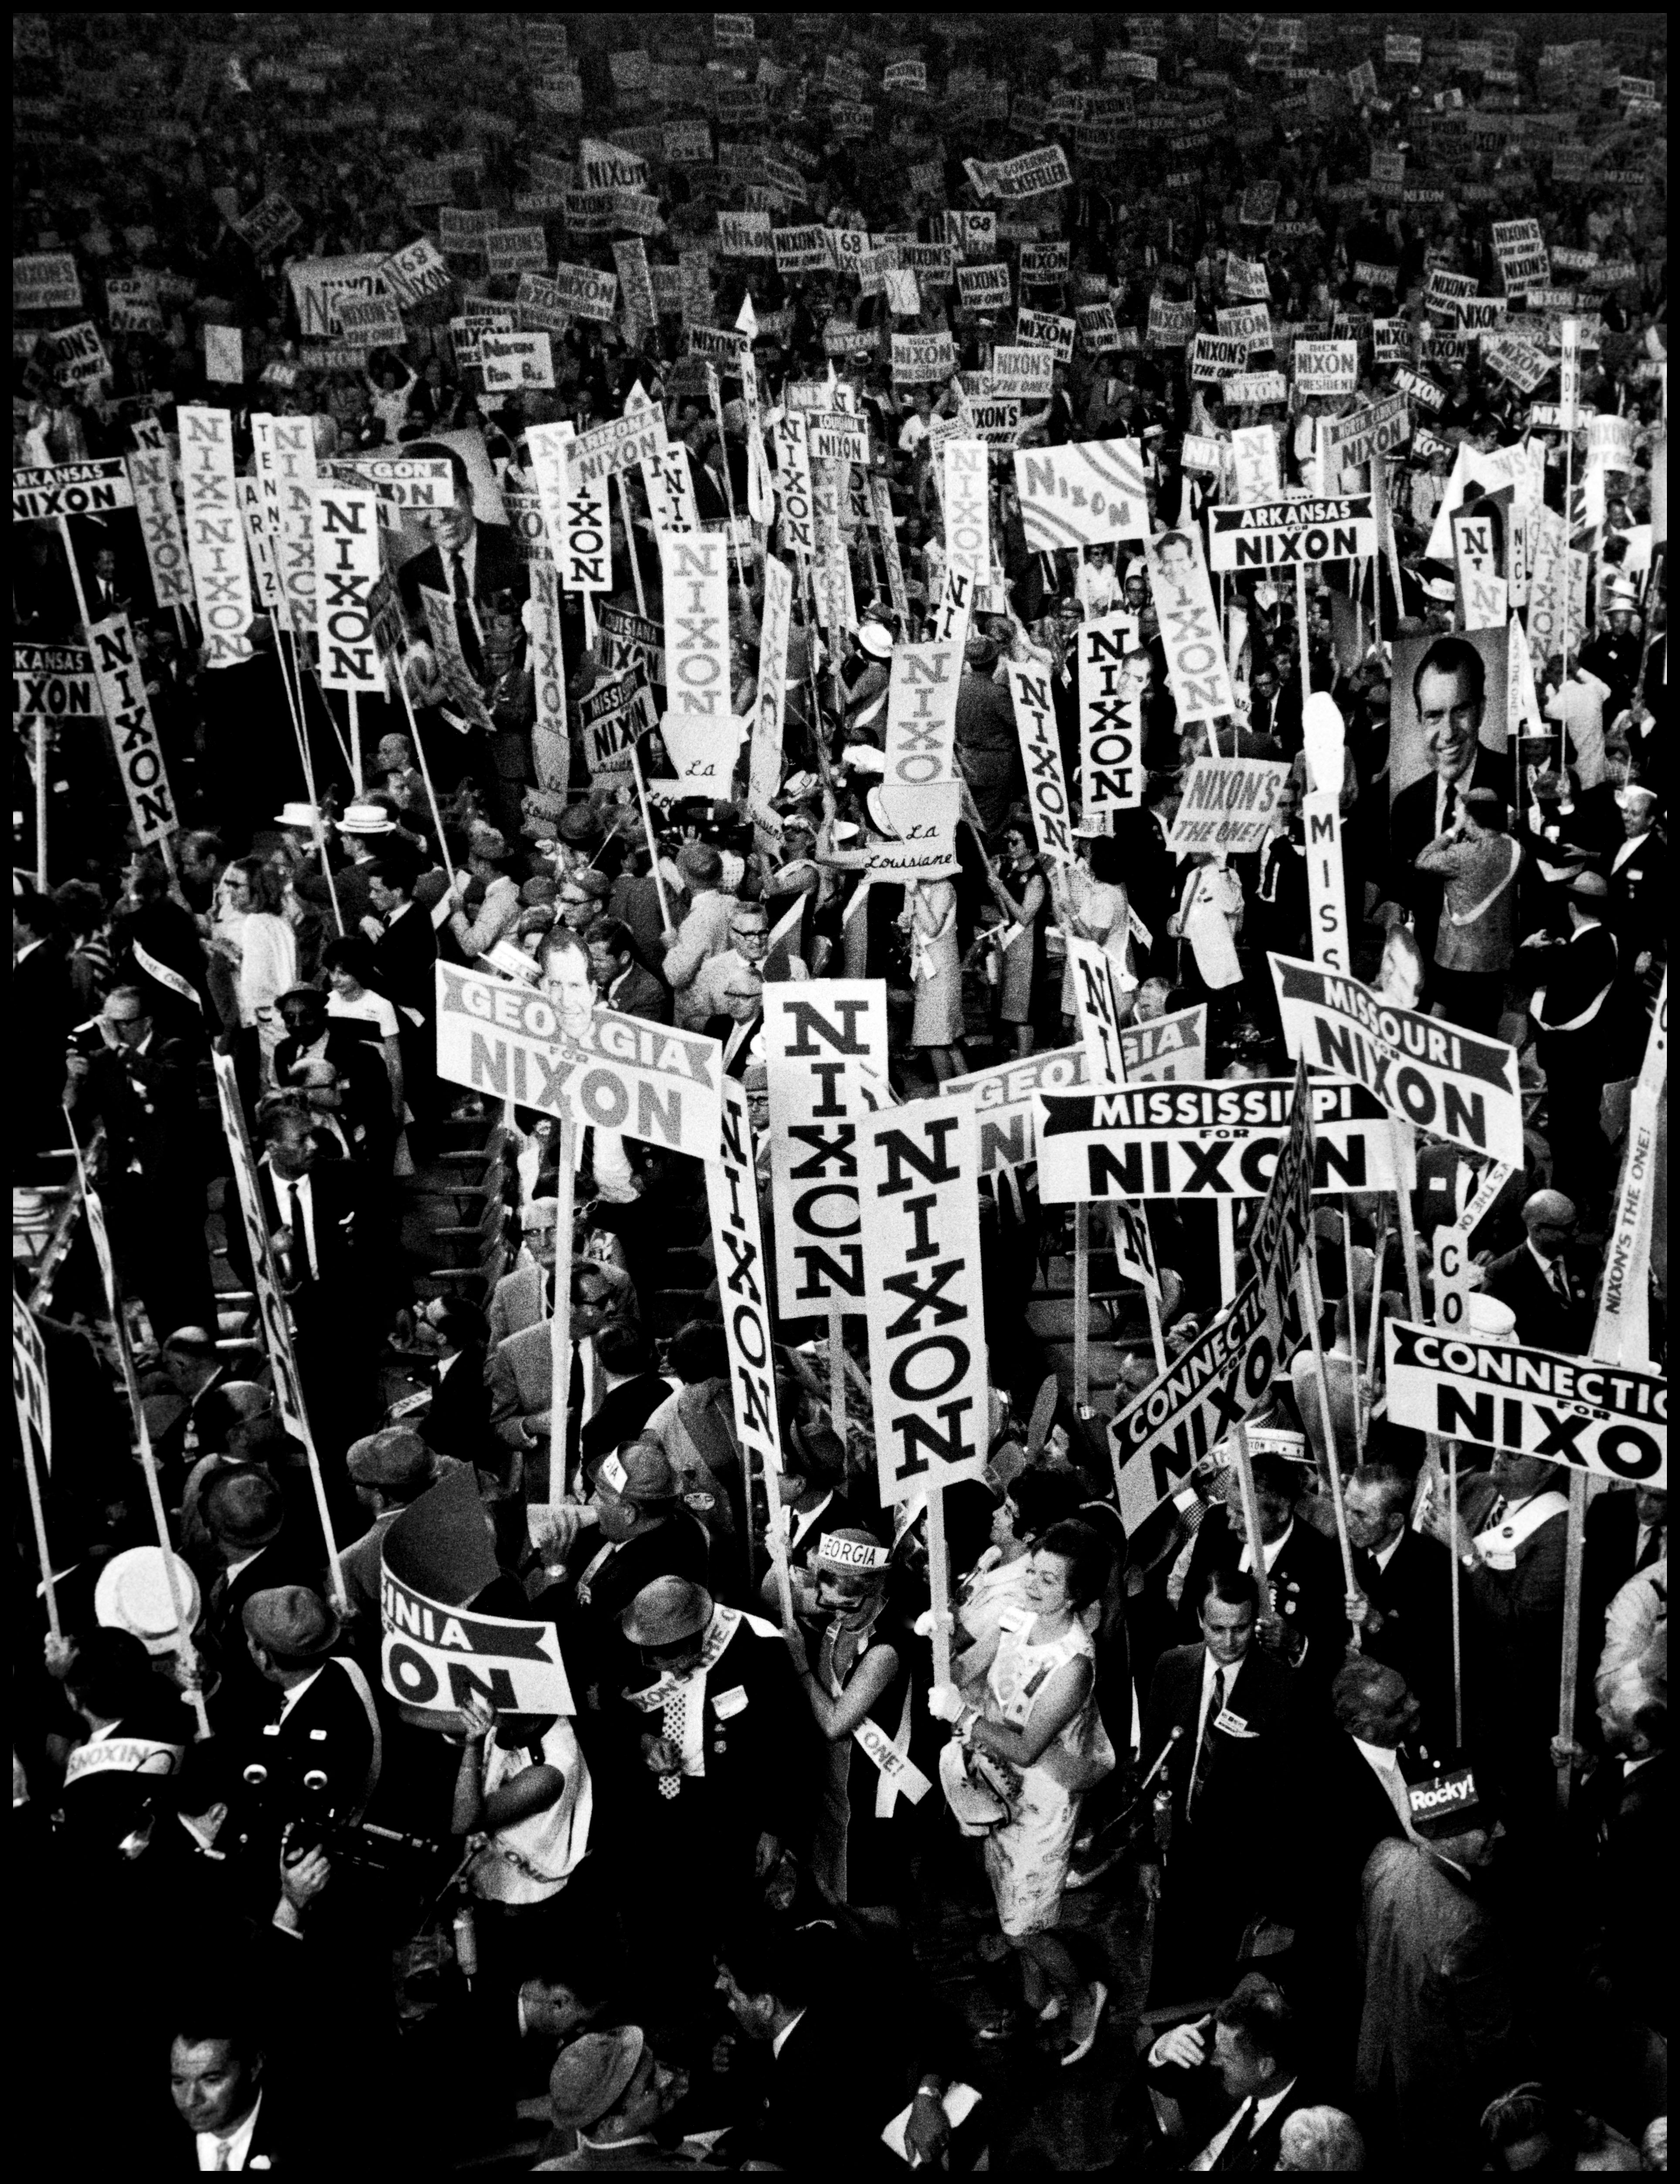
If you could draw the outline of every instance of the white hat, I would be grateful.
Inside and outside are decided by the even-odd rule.
[[[161,1548],[143,1545],[120,1552],[105,1565],[96,1583],[94,1602],[96,1619],[103,1626],[127,1630],[142,1641],[150,1654],[161,1655],[174,1650],[176,1628]],[[179,1555],[172,1557],[182,1611],[189,1632],[197,1626],[200,1612],[200,1590],[192,1569]]]
[[[890,657],[894,645],[892,632],[883,624],[873,620],[865,620],[859,627],[858,639],[860,648],[873,658],[885,660]]]
[[[1510,1306],[1490,1294],[1480,1290],[1470,1292],[1466,1299],[1466,1322],[1470,1333],[1483,1340],[1513,1345],[1516,1339],[1516,1316]]]
[[[1426,597],[1444,604],[1452,604],[1457,597],[1455,584],[1444,577],[1432,576],[1422,580],[1421,588]]]
[[[381,834],[397,831],[395,822],[383,806],[353,801],[347,809],[338,822],[339,832],[361,835]]]
[[[1624,601],[1633,606],[1638,605],[1638,595],[1637,588],[1626,577],[1615,577],[1609,581],[1605,591],[1606,604],[1614,601]]]
[[[318,812],[313,805],[303,801],[286,801],[273,822],[282,827],[314,832],[320,823]]]
[[[856,773],[885,774],[885,753],[875,745],[861,743],[847,746],[841,754],[841,762]]]

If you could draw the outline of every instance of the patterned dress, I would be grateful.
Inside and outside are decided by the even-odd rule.
[[[1026,1724],[1037,1695],[1058,1669],[1081,1656],[1093,1661],[1093,1682],[1087,1700],[1037,1763],[1014,1771],[1021,1785],[1010,1796],[1011,1818],[985,1839],[984,1856],[1004,1934],[1015,1937],[1047,1930],[1059,1920],[1064,1883],[1076,1832],[1082,1794],[1065,1789],[1046,1763],[1059,1748],[1074,1758],[1084,1756],[1103,1734],[1094,1693],[1094,1650],[1090,1635],[1077,1623],[1048,1644],[1032,1644],[1028,1637],[1037,1617],[1026,1607],[1003,1617],[999,1645],[987,1679],[985,1718],[1018,1730]]]

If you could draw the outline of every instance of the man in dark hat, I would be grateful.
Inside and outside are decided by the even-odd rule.
[[[690,1579],[666,1575],[642,1588],[619,1618],[622,1633],[642,1662],[623,1691],[604,1692],[603,1736],[612,1743],[611,1763],[599,1769],[605,1824],[597,1839],[617,1845],[627,1862],[630,1939],[665,1965],[673,2009],[699,2003],[711,1984],[714,1949],[753,1908],[757,1885],[786,1844],[804,1843],[814,1785],[815,1731],[782,1641],[772,1624],[725,1606]]]
[[[359,1642],[370,1637],[374,1658],[377,1658],[380,1632],[380,1596],[383,1540],[395,1518],[433,1482],[436,1467],[435,1453],[416,1433],[401,1427],[384,1429],[353,1441],[347,1452],[346,1468],[359,1507],[371,1519],[364,1534],[340,1552],[339,1566]]]
[[[1361,1934],[1365,1969],[1365,2001],[1360,2035],[1356,2081],[1366,2114],[1407,2171],[1420,2174],[1474,2168],[1481,2158],[1477,2122],[1488,2101],[1532,2072],[1532,2051],[1524,2031],[1514,1973],[1485,1885],[1503,1831],[1472,1769],[1462,1768],[1414,1783],[1407,1791],[1410,1832],[1377,1842],[1364,1870]]]
[[[241,1747],[248,1799],[238,1800],[237,1833],[266,1889],[287,1823],[315,1831],[329,1822],[354,1822],[364,1810],[379,1778],[382,1740],[373,1695],[363,1669],[337,1652],[343,1630],[339,1614],[319,1593],[304,1585],[286,1585],[259,1591],[245,1602],[242,1625],[248,1656],[266,1691],[262,1715]],[[262,1769],[262,1780],[253,1780],[252,1769]]]

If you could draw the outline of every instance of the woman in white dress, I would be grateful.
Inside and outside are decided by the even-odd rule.
[[[296,937],[281,912],[282,887],[278,875],[263,859],[247,857],[231,861],[222,876],[213,922],[209,950],[231,974],[239,1028],[236,1049],[248,1097],[273,1089],[273,1057],[285,1029],[276,1006],[279,995],[300,983]]]
[[[985,1838],[984,1856],[1004,1937],[1021,1958],[1026,2006],[1042,2025],[1068,2020],[1074,2040],[1061,2060],[1066,2066],[1089,2053],[1108,1992],[1102,1981],[1082,1982],[1071,1953],[1055,1931],[1083,1793],[1112,1769],[1115,1759],[1096,1703],[1094,1649],[1082,1613],[1103,1596],[1113,1557],[1108,1544],[1087,1524],[1068,1521],[1052,1526],[1030,1555],[1023,1607],[1004,1613],[986,1668],[985,1695],[978,1708],[965,1705],[954,1685],[935,1685],[930,1710],[955,1724],[959,1736],[1003,1784],[1010,1815]],[[982,2028],[980,2037],[1005,2038],[1014,2027]]]

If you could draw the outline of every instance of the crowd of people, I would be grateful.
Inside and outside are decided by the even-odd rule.
[[[28,1892],[21,2048],[54,2130],[204,2170],[298,2166],[325,2159],[566,2170],[1666,2168],[1666,1982],[1655,1924],[1666,1799],[1666,1469],[1638,1483],[1517,1446],[1441,1442],[1389,1412],[1383,1329],[1443,1309],[1432,1248],[1466,1218],[1477,1337],[1572,1358],[1600,1346],[1627,1155],[1648,1124],[1655,1146],[1627,1368],[1661,1368],[1666,1339],[1666,31],[1659,18],[1605,18],[1602,36],[1544,47],[1549,20],[1447,18],[25,16],[14,23],[14,1825],[39,1885]],[[962,1095],[977,1072],[1056,1055],[1087,1075],[1087,996],[1070,943],[1098,951],[1117,1031],[1193,1022],[1192,1081],[1288,1080],[1274,961],[1329,961],[1390,1008],[1508,1050],[1522,1158],[1507,1173],[1420,1132],[1414,1183],[1319,1195],[1312,1218],[1316,1325],[1194,1469],[1126,1518],[1109,1425],[1230,1314],[1253,1256],[1248,1201],[1139,1198],[1150,1281],[1087,1211],[1041,1200],[1030,1153],[977,1185],[989,1414],[971,1475],[896,1502],[883,1491],[863,1311],[803,1314],[777,1257],[789,1178],[766,1039],[772,988],[868,981],[888,1028],[870,1106]],[[627,1112],[574,1113],[533,1067],[501,1087],[462,1069],[441,999],[452,980],[541,1004],[557,1053],[641,1050],[708,1059],[748,1117],[773,1418],[743,1416],[722,1226],[708,1168]],[[382,688],[348,698],[292,590],[259,488],[272,420],[304,420],[319,478],[372,481],[392,456],[381,532]],[[197,532],[171,593],[154,508],[36,492],[164,454],[182,471],[183,415],[225,419],[247,530],[229,532],[249,620],[230,648]],[[961,644],[943,854],[907,873],[907,804],[888,776],[906,647]],[[725,549],[730,777],[688,760],[673,537]],[[665,453],[615,472],[591,589],[572,588],[539,427],[662,421]],[[1318,499],[1371,521],[1375,550],[1316,566],[1219,568],[1209,510]],[[1060,450],[1136,462],[1137,516],[1124,535],[1049,546],[1028,471]],[[110,696],[65,707],[131,629],[164,778],[167,824],[148,820]],[[1183,848],[1193,783],[1240,762],[1276,793],[1264,838]],[[1093,782],[1092,688],[1126,695],[1136,780],[1117,801]],[[1208,714],[1187,681],[1181,608],[1207,595],[1231,710]],[[987,444],[982,563],[962,558],[948,448]],[[1021,670],[1048,687],[1052,798],[1025,757]],[[485,331],[548,337],[544,360],[500,389]],[[377,339],[334,332],[330,298],[384,298]],[[1356,352],[1342,393],[1313,392],[1303,346]],[[1315,872],[1315,794],[1339,804],[1339,871]],[[543,272],[492,270],[508,231],[542,237]],[[1518,278],[1508,224],[1533,222],[1544,265]],[[1339,962],[1321,954],[1327,884],[1343,905]]]

